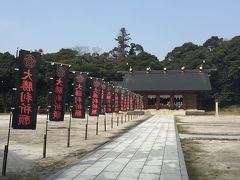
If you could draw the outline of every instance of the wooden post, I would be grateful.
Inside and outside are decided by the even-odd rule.
[[[215,115],[218,116],[219,115],[218,102],[219,101],[215,101]]]
[[[43,158],[46,158],[46,151],[47,141],[48,127],[49,112],[49,109],[47,109],[47,116],[45,130],[44,138],[43,149]]]
[[[123,124],[123,111],[121,114],[121,124]]]
[[[156,109],[159,110],[160,106],[160,95],[158,95],[160,94],[156,95]]]
[[[98,117],[100,116],[97,116],[96,129],[96,135],[98,135]]]
[[[119,113],[117,113],[117,127],[119,123]]]
[[[104,131],[106,131],[106,112],[104,115]]]
[[[170,109],[173,110],[174,108],[174,96],[172,95],[170,95]]]
[[[69,120],[68,134],[67,147],[70,147],[70,138],[71,124],[71,107],[69,110],[70,115]]]
[[[88,132],[88,112],[87,114],[87,118],[86,116],[87,120],[85,127],[85,140],[87,140]]]
[[[113,113],[112,111],[111,123],[111,128],[113,128]]]

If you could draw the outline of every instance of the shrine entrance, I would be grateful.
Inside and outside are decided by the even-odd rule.
[[[147,100],[148,104],[148,107],[152,108],[156,108],[156,106],[157,96],[155,95],[149,95],[147,96],[148,98],[148,102]]]
[[[170,103],[170,95],[160,95],[160,109],[170,109],[171,108]]]
[[[183,96],[181,95],[174,95],[173,104],[174,102],[174,109],[182,109],[183,107]]]
[[[169,92],[169,95],[168,92],[154,92],[150,94],[147,93],[149,92],[145,92],[141,94],[143,95],[143,97],[144,107],[147,109],[167,109],[171,110],[186,109],[196,109],[197,107],[197,94],[188,92]]]

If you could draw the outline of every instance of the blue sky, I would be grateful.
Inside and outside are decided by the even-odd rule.
[[[56,52],[61,48],[71,48],[77,46],[100,47],[102,52],[111,50],[117,44],[114,39],[118,34],[120,28],[125,27],[128,31],[132,39],[131,42],[138,43],[142,45],[146,51],[157,56],[161,60],[174,48],[181,45],[186,42],[192,42],[200,45],[211,36],[215,35],[226,39],[230,39],[240,33],[240,13],[239,9],[240,5],[240,1],[236,0],[84,0],[43,0],[39,1],[35,0],[6,0],[1,2],[0,19],[0,52],[8,51],[14,53],[17,47],[30,50],[39,49],[43,49],[45,53],[50,52]]]

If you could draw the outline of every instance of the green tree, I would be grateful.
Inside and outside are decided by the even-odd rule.
[[[127,57],[128,53],[128,50],[126,50],[130,47],[129,44],[129,40],[131,40],[129,32],[128,34],[126,28],[122,27],[124,28],[121,28],[119,34],[117,38],[115,38],[116,42],[117,40],[118,46],[113,49],[113,53],[115,53],[117,58],[119,59]]]
[[[15,57],[8,52],[4,53],[0,53],[0,112],[7,112],[8,109],[9,111],[12,102],[11,99],[12,93],[11,89],[15,87],[15,73],[14,69],[15,65]]]
[[[218,36],[213,36],[209,39],[204,43],[203,42],[203,47],[205,47],[209,49],[211,51],[218,47],[223,41],[223,38],[219,38]]]
[[[144,52],[144,50],[142,46],[138,44],[132,43],[130,45],[129,55],[132,55],[130,56],[135,55],[136,55],[140,53]]]

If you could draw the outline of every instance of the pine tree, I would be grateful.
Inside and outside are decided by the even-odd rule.
[[[129,44],[129,40],[131,40],[130,35],[129,33],[128,35],[126,28],[124,28],[124,27],[120,29],[120,32],[117,38],[114,39],[118,42],[118,47],[114,49],[116,54],[117,54],[117,58],[119,59],[127,57],[128,53],[128,50],[126,50],[130,47]]]

